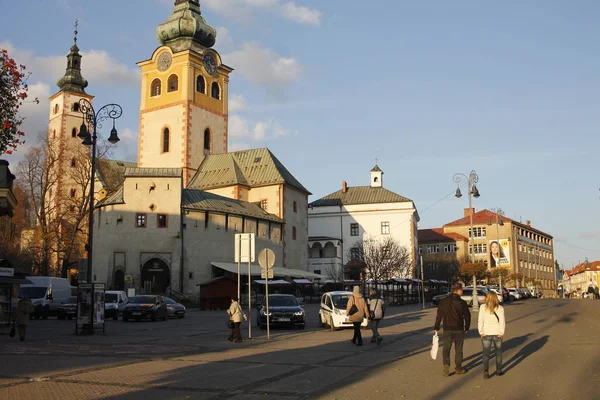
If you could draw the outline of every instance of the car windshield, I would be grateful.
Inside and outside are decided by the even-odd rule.
[[[348,302],[351,296],[350,294],[344,294],[340,295],[333,295],[332,298],[335,308],[340,309],[346,309],[347,305]]]
[[[470,289],[463,289],[463,296],[472,296],[472,290]]]
[[[75,297],[71,297],[69,298],[63,302],[65,303],[63,304],[68,304],[73,305],[77,304],[77,298]]]
[[[118,296],[117,294],[113,294],[107,293],[109,294],[105,294],[105,303],[117,303],[118,301]]]
[[[46,296],[47,288],[45,287],[40,287],[30,286],[28,287],[20,287],[18,293],[18,298],[22,298],[27,297],[31,299],[35,299],[42,298]]]
[[[269,296],[269,307],[275,306],[276,307],[291,307],[298,306],[298,304],[294,296]]]
[[[177,304],[177,302],[170,298],[165,298],[165,303],[168,304]]]
[[[155,304],[157,299],[155,298],[157,297],[149,296],[135,296],[131,301],[131,303],[136,304]]]

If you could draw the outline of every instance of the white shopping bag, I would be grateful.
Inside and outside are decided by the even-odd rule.
[[[437,357],[439,346],[439,337],[437,333],[436,332],[433,336],[432,343],[432,347],[430,353],[432,359],[435,360]]]

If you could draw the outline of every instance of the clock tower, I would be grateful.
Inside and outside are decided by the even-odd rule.
[[[157,35],[161,46],[156,49],[150,59],[138,63],[142,73],[138,157],[139,167],[170,168],[182,168],[184,172],[184,186],[190,180],[206,154],[226,153],[228,145],[228,90],[229,74],[234,70],[223,64],[219,53],[212,48],[216,39],[216,30],[207,24],[201,14],[199,0],[175,0],[174,12],[167,21],[157,27]]]

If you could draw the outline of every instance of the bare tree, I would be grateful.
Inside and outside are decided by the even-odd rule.
[[[375,284],[396,277],[408,276],[412,274],[413,265],[410,252],[407,247],[401,245],[390,236],[380,239],[369,236],[365,236],[354,243],[353,247],[348,250],[348,258],[361,262],[364,266],[364,270],[367,279],[371,279]]]
[[[344,276],[343,267],[335,265],[336,264],[330,264],[325,271],[325,275],[328,280],[332,280],[335,282],[340,282],[344,280]]]

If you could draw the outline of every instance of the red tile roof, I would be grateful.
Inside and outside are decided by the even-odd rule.
[[[442,228],[435,228],[431,229],[426,229],[418,230],[418,243],[431,243],[446,242],[465,241],[469,240],[465,236],[452,232],[444,233]]]
[[[496,219],[496,213],[490,210],[484,209],[473,214],[473,225],[480,225],[484,224],[495,223]],[[504,222],[510,222],[520,227],[525,228],[548,237],[553,238],[553,236],[546,233],[531,226],[514,220],[505,216],[498,215],[498,218]],[[470,219],[469,215],[464,217],[456,220],[444,225],[444,227],[449,226],[462,226],[470,224]]]
[[[585,262],[581,264],[578,265],[571,270],[566,271],[568,275],[569,276],[570,276],[588,271],[600,271],[600,261],[596,261],[592,262]]]

